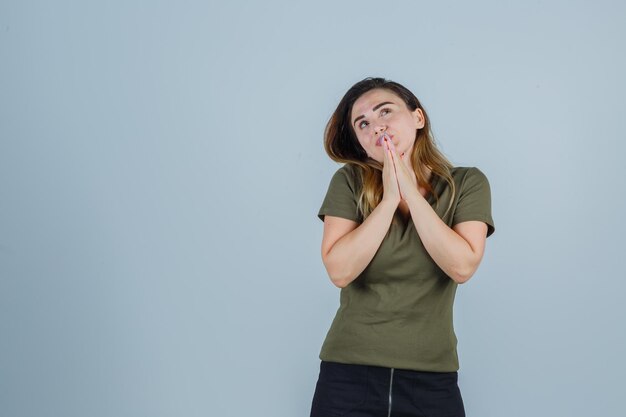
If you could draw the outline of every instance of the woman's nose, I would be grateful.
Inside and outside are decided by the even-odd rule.
[[[387,130],[385,125],[378,125],[377,127],[376,125],[375,132],[376,134],[380,134]]]

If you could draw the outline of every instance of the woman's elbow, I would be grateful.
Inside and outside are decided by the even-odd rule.
[[[340,288],[344,288],[349,282],[345,282],[345,263],[339,262],[331,255],[330,250],[326,251],[322,251],[322,256],[321,256],[323,264],[331,281],[336,287]]]
[[[467,282],[471,278],[473,274],[461,273],[453,273],[455,274],[451,274],[450,278],[458,284],[463,284]]]
[[[351,281],[349,271],[346,271],[345,266],[341,265],[336,265],[327,258],[323,257],[323,262],[326,269],[328,275],[331,281],[336,287],[341,288],[345,288]]]
[[[331,269],[327,267],[327,272],[332,283],[337,287],[341,289],[346,287],[351,281],[348,275],[343,271],[336,271]]]
[[[331,282],[338,288],[342,289],[346,287],[349,283],[349,281],[341,279],[335,279],[331,278]]]
[[[470,280],[476,271],[478,267],[477,263],[472,262],[472,263],[462,266],[455,268],[449,276],[458,284],[463,284]]]

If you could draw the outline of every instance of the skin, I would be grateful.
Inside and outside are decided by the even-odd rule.
[[[391,136],[390,146],[395,147],[396,156],[401,155],[397,160],[402,160],[410,173],[414,173],[410,158],[404,158],[405,154],[410,156],[415,142],[416,131],[424,127],[425,119],[422,109],[411,111],[403,100],[391,91],[383,89],[375,89],[367,92],[357,99],[352,108],[351,117],[352,125],[358,141],[369,156],[379,162],[384,163],[385,157],[385,146],[377,146],[376,143],[383,132]],[[408,208],[402,198],[398,202],[400,210],[405,216],[408,212]],[[418,186],[414,175],[410,175],[413,185]],[[417,189],[423,195],[427,194],[425,189]],[[380,107],[376,107],[382,103],[390,103]]]
[[[367,92],[357,99],[352,107],[351,118],[352,126],[360,144],[370,157],[382,163],[384,158],[384,147],[376,146],[376,142],[383,131],[391,136],[393,144],[396,148],[398,154],[410,155],[415,139],[416,130],[424,127],[425,120],[423,112],[419,108],[412,112],[400,97],[388,90],[380,89],[375,89]],[[391,103],[373,110],[378,104],[386,102]],[[410,158],[406,160],[410,163]]]
[[[476,271],[483,257],[486,242],[487,224],[479,221],[470,221],[459,223],[452,228],[443,222],[424,197],[425,191],[418,188],[410,160],[401,156],[410,154],[415,141],[416,129],[424,127],[424,118],[421,109],[411,112],[400,98],[390,91],[377,89],[363,94],[354,104],[350,122],[363,115],[355,127],[356,137],[369,156],[383,163],[383,199],[362,224],[341,217],[325,216],[322,244],[322,259],[332,282],[340,288],[347,286],[367,267],[384,239],[396,210],[403,210],[410,216],[424,246],[433,260],[451,279],[460,284],[467,282]],[[374,144],[384,130],[394,137],[381,147]],[[388,101],[392,103],[373,110],[380,104]]]

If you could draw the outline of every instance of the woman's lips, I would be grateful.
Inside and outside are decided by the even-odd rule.
[[[378,138],[375,144],[377,146],[381,146],[383,145],[383,141],[386,136],[388,140],[392,140],[393,138],[393,136],[391,136],[386,133],[384,133]]]

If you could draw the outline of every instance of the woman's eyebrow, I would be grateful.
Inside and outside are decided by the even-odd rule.
[[[372,108],[372,111],[376,111],[379,108],[387,104],[395,104],[391,102],[384,102],[379,104],[378,104]],[[359,120],[365,117],[364,115],[360,115],[362,116],[358,116],[353,122],[353,125]]]

